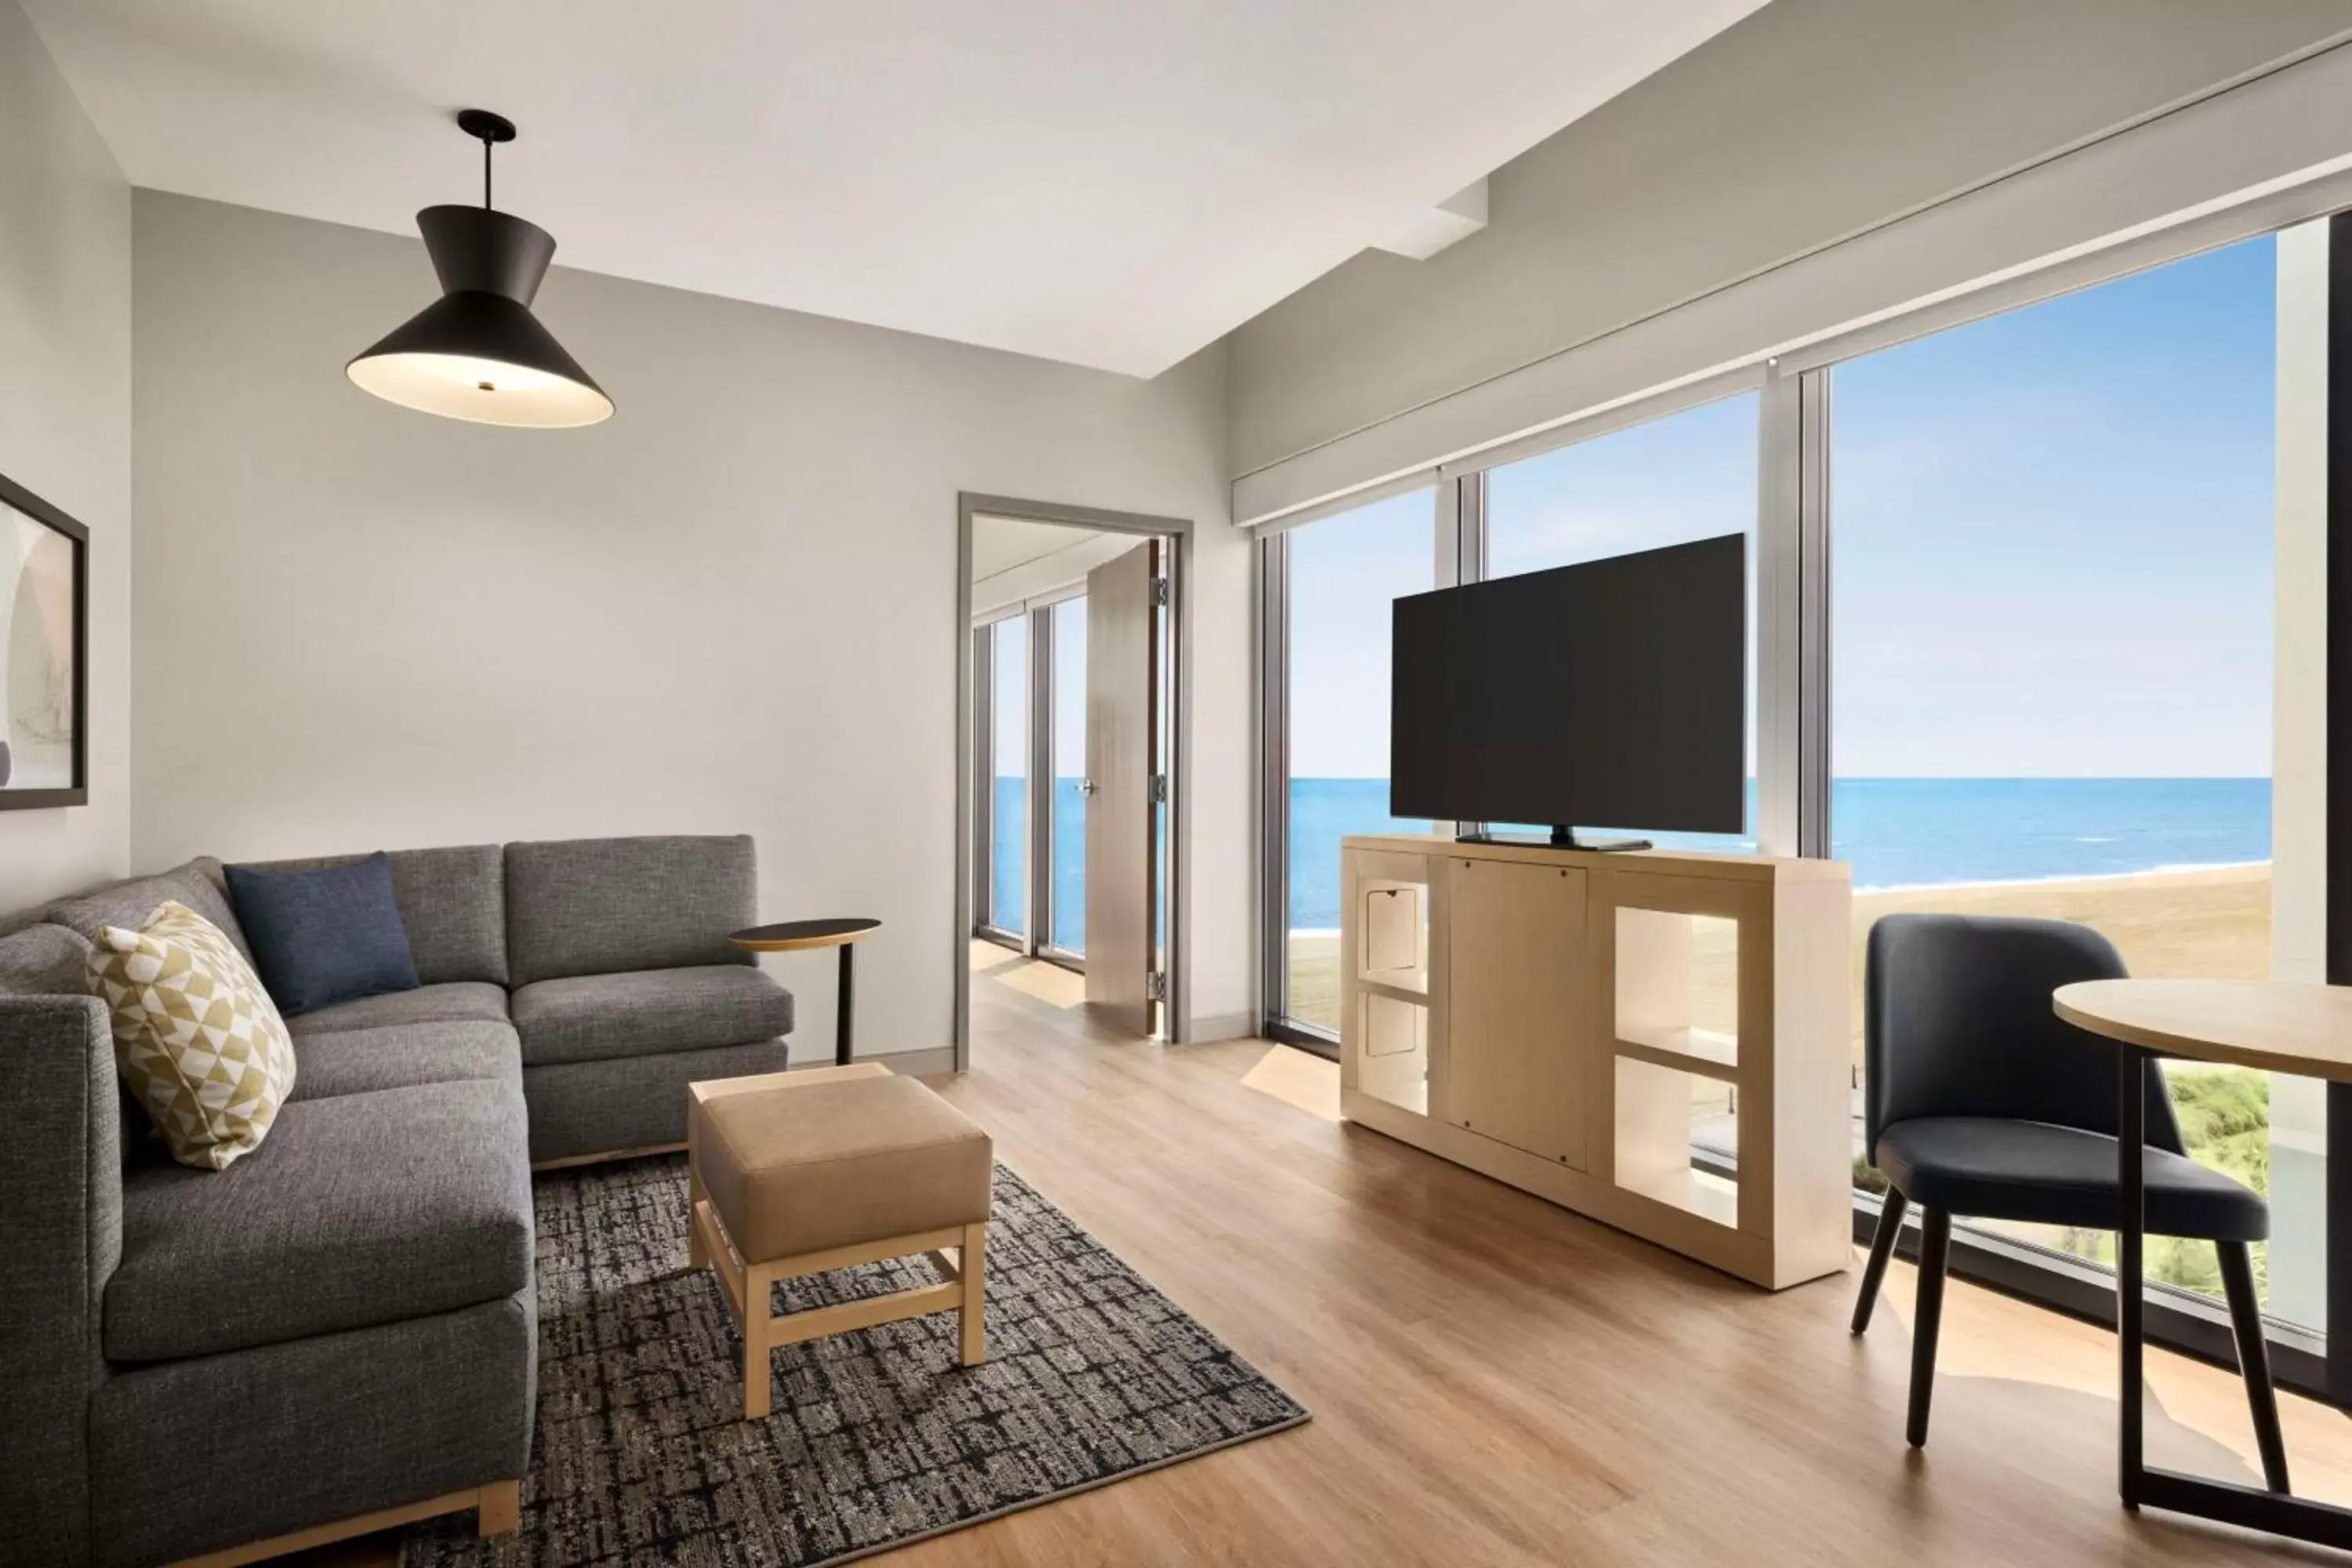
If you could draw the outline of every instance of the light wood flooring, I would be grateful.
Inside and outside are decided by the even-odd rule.
[[[1336,1068],[1264,1041],[1171,1048],[1101,1032],[1058,992],[1003,964],[975,979],[973,1071],[929,1081],[992,1131],[1000,1157],[1315,1412],[1308,1426],[912,1547],[881,1560],[910,1568],[1011,1568],[1011,1564],[1788,1564],[1935,1565],[2345,1562],[2347,1558],[2164,1515],[2126,1516],[2114,1500],[2115,1343],[2102,1331],[1956,1281],[1948,1296],[1931,1443],[1916,1455],[1903,1442],[1912,1274],[1898,1265],[1868,1337],[1847,1334],[1854,1273],[1771,1296],[1336,1119]],[[2149,1455],[2155,1462],[2253,1481],[2252,1438],[2234,1375],[2159,1352],[2150,1354]],[[2330,1409],[2286,1396],[2284,1415],[2299,1490],[2352,1503],[2352,1426]],[[311,1563],[388,1562],[388,1547],[369,1542]]]

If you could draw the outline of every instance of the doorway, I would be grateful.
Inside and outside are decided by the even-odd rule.
[[[968,1064],[973,984],[1008,985],[1036,1003],[1076,1011],[1117,1032],[1178,1040],[1186,1033],[1180,912],[1183,903],[1184,691],[1183,588],[1191,527],[1181,521],[969,495],[961,498],[960,624],[965,627],[959,692],[959,812],[956,1047],[959,1070]]]

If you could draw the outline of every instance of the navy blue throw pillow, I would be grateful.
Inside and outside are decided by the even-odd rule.
[[[356,862],[315,869],[277,870],[230,865],[226,868],[237,915],[253,952],[258,975],[283,1015],[293,1016],[352,998],[418,988],[419,982],[405,929],[395,900],[389,856],[380,851]]]

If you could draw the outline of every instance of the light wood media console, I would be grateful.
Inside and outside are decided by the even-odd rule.
[[[1844,1268],[1851,1251],[1850,871],[1837,861],[1664,852],[1609,853],[1390,836],[1348,837],[1342,842],[1342,1110],[1348,1119],[1769,1289],[1780,1289]],[[1736,1156],[1694,1155],[1694,1143]]]

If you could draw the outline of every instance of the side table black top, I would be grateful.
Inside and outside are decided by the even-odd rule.
[[[881,927],[878,918],[848,917],[789,921],[751,928],[731,934],[729,941],[738,948],[755,952],[787,952],[836,946],[840,949],[835,1061],[845,1066],[853,1060],[852,1042],[854,984],[853,957],[855,943]]]

